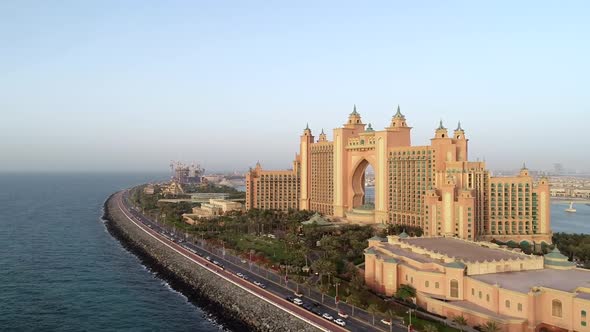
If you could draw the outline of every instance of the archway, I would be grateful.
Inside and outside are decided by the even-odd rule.
[[[374,170],[372,165],[364,158],[357,166],[353,173],[352,178],[352,188],[353,192],[352,203],[352,208],[357,208],[362,206],[367,207],[374,206],[375,200],[375,190],[373,187],[370,191],[369,195],[367,195],[367,182],[374,181]]]

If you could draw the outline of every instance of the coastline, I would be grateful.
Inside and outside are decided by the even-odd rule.
[[[268,303],[252,295],[211,272],[194,264],[157,242],[144,235],[140,229],[121,216],[121,212],[113,203],[116,193],[108,197],[105,201],[103,209],[103,217],[108,232],[122,244],[126,249],[139,258],[146,267],[155,272],[158,277],[165,281],[175,290],[186,296],[189,301],[195,304],[216,318],[220,325],[234,331],[275,331],[279,330],[306,331],[317,331],[317,329],[280,309],[272,306]]]

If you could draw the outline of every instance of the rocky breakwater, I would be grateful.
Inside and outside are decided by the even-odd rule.
[[[179,291],[196,304],[217,317],[226,326],[232,330],[239,331],[251,330],[256,331],[320,331],[317,328],[292,315],[278,307],[264,300],[191,261],[147,234],[124,215],[116,202],[117,195],[113,195],[106,201],[104,206],[106,223],[109,230],[126,248],[142,259],[143,263],[164,279],[175,289]]]

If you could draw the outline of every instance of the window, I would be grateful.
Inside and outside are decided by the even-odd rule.
[[[581,313],[581,318],[585,319],[587,314],[586,315],[586,311],[584,310],[582,310]]]
[[[508,300],[505,301],[505,306],[506,308],[510,308],[510,301]]]
[[[520,313],[521,311],[522,313],[523,307],[521,303],[518,303],[517,308],[517,309]]]
[[[475,293],[475,291],[473,287],[471,290],[472,295],[476,294]]]
[[[438,289],[439,287],[439,282],[435,282],[435,288]]]
[[[556,317],[562,317],[562,305],[561,301],[557,300],[553,300],[552,303],[552,315]]]
[[[456,298],[458,298],[459,288],[458,281],[453,279],[453,280],[450,281],[450,296]]]
[[[429,281],[425,281],[425,287],[429,287]]]
[[[486,301],[489,302],[490,301],[490,297],[489,294],[486,294]]]

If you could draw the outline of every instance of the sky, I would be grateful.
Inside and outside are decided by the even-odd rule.
[[[379,130],[387,126],[398,104],[412,128],[412,144],[427,145],[440,119],[452,130],[460,120],[468,138],[470,160],[485,159],[490,169],[517,169],[525,161],[530,169],[547,170],[559,161],[565,168],[590,171],[588,132],[590,128],[590,4],[586,1],[398,1],[65,1],[0,1],[0,171],[166,171],[171,160],[199,163],[208,170],[244,170],[260,161],[265,169],[290,167],[299,145],[299,137],[307,122],[316,136],[323,127],[331,140],[332,129],[344,124],[355,103],[364,122]]]

